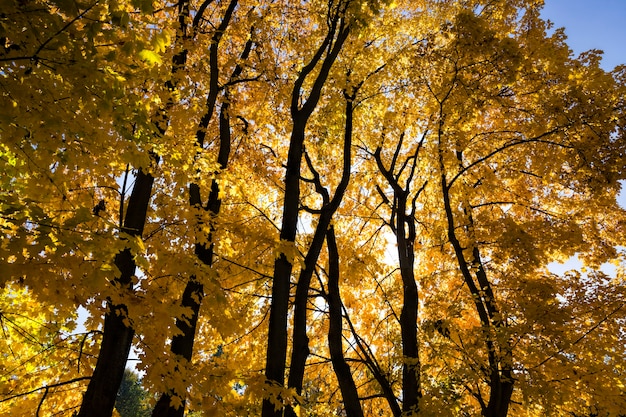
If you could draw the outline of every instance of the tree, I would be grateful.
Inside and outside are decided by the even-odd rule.
[[[301,69],[294,83],[291,95],[290,110],[293,126],[289,142],[289,147],[284,184],[285,185],[282,221],[280,229],[280,240],[286,247],[280,250],[275,262],[272,289],[269,324],[266,366],[266,376],[269,381],[279,387],[283,386],[287,351],[287,322],[289,306],[290,279],[293,265],[293,258],[291,246],[295,243],[300,204],[301,163],[304,151],[305,132],[308,121],[319,102],[322,90],[331,70],[332,66],[349,34],[350,28],[348,13],[349,2],[340,1],[328,3],[328,9],[321,12],[327,16],[328,26],[320,45],[310,59]],[[307,273],[300,279],[296,298],[295,323],[294,332],[299,329],[294,338],[292,365],[300,368],[290,373],[290,385],[295,385],[296,393],[301,390],[302,369],[308,353],[307,338],[305,333],[306,313],[308,298],[308,281],[312,273],[312,268],[317,256],[314,253],[306,266]],[[281,415],[280,395],[264,400],[263,413],[264,417]],[[311,90],[306,94],[302,89],[309,76],[312,80]],[[317,237],[318,243],[315,252],[319,253],[324,236],[323,230]],[[312,72],[319,66],[318,74]]]
[[[116,399],[115,408],[121,417],[146,417],[150,415],[150,411],[146,406],[147,393],[142,386],[138,374],[129,369],[126,369]]]
[[[125,305],[113,302],[113,293],[130,284],[135,270],[133,255],[125,242],[142,230],[150,192],[151,176],[145,172],[137,172],[134,191],[127,207],[123,206],[126,189],[117,192],[116,177],[123,174],[123,166],[148,167],[147,152],[143,152],[140,138],[154,130],[139,105],[141,97],[132,93],[132,86],[121,73],[129,62],[122,57],[143,48],[140,42],[132,42],[139,32],[128,33],[126,6],[106,3],[70,4],[63,2],[16,2],[11,10],[10,24],[3,27],[3,71],[4,104],[10,110],[3,121],[3,144],[10,166],[24,165],[25,170],[3,183],[3,195],[15,184],[24,189],[23,200],[19,196],[9,197],[4,208],[7,237],[24,242],[24,249],[17,258],[12,252],[8,256],[8,277],[15,277],[38,298],[54,305],[61,317],[72,316],[79,305],[86,306],[96,300],[107,300],[112,309],[106,320],[99,363],[91,377],[83,406],[92,415],[99,413],[110,414],[133,335],[124,319]],[[128,45],[117,65],[110,65],[114,60],[113,46],[127,41]],[[109,213],[121,199],[119,230]],[[59,277],[56,283],[35,278],[40,274]],[[101,169],[102,156],[113,169]],[[113,251],[97,254],[100,245]],[[114,268],[122,274],[111,281]],[[68,170],[78,174],[70,179],[66,177]],[[122,157],[105,158],[108,153]],[[110,344],[112,332],[117,339]],[[140,71],[147,67],[134,65]]]
[[[604,72],[595,50],[573,58],[561,29],[549,35],[537,1],[260,1],[256,0],[96,1],[92,3],[38,0],[7,3],[1,10],[0,81],[0,138],[1,320],[5,348],[0,404],[6,412],[43,415],[49,412],[111,415],[133,344],[153,416],[181,416],[189,413],[278,416],[469,415],[498,416],[603,413],[616,416],[624,407],[624,268],[622,248],[626,215],[616,199],[625,176],[624,106],[625,68]],[[551,264],[577,257],[577,269],[556,274]],[[85,330],[76,331],[77,311],[83,312]]]

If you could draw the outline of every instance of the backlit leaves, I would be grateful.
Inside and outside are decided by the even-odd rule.
[[[418,338],[422,393],[418,415],[478,415],[490,395],[490,365],[510,369],[515,381],[508,415],[616,414],[624,409],[624,210],[615,202],[624,176],[624,70],[602,71],[597,51],[572,58],[562,31],[549,33],[534,1],[302,2],[240,0],[224,32],[216,33],[230,1],[190,2],[186,36],[177,35],[177,4],[150,1],[48,2],[3,2],[0,26],[0,269],[1,411],[12,415],[75,411],[95,362],[106,301],[128,306],[124,320],[136,330],[137,364],[151,393],[176,392],[176,402],[208,415],[256,415],[265,397],[279,408],[290,404],[297,415],[339,415],[345,410],[328,349],[328,250],[322,249],[308,290],[307,307],[309,350],[301,396],[284,384],[268,384],[264,377],[272,277],[277,257],[284,256],[294,268],[289,279],[291,301],[324,206],[320,185],[332,194],[341,181],[347,100],[354,104],[350,184],[332,220],[340,250],[343,348],[366,415],[389,415],[402,401],[402,364],[418,362],[402,356],[401,314],[404,290],[395,237],[415,227],[413,274],[419,291]],[[330,30],[333,13],[344,5],[350,32],[328,74],[304,132],[304,147],[309,163],[302,159],[296,241],[280,239],[286,163],[293,124],[291,106],[294,84]],[[176,319],[188,322],[192,312],[178,301],[192,276],[204,289],[192,361],[182,361],[169,352]],[[142,236],[121,228],[138,171],[150,172],[156,179]],[[115,256],[128,248],[137,268],[128,289],[116,284]],[[190,203],[189,184],[197,185],[204,205],[216,180],[221,204],[218,213]],[[230,157],[226,168],[219,163],[221,110],[230,127]],[[314,89],[320,63],[295,93],[297,108],[302,109]],[[398,186],[406,193],[408,222],[398,228]],[[214,246],[212,264],[200,262],[194,245]],[[477,300],[498,307],[486,323],[477,311]],[[482,270],[487,279],[471,291],[460,264],[476,279]],[[571,271],[555,270],[552,265],[575,257],[582,263]],[[185,50],[186,65],[172,72],[172,59]],[[208,58],[219,34],[216,61]],[[490,359],[489,342],[495,346],[497,360]],[[247,57],[241,55],[249,39],[253,42]]]

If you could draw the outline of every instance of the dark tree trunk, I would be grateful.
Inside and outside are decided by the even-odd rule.
[[[173,336],[171,344],[171,352],[184,360],[179,361],[180,366],[189,365],[193,351],[195,333],[200,305],[203,295],[203,286],[192,276],[187,283],[181,301],[181,305],[190,308],[192,313],[188,320],[176,319],[176,326],[183,333]],[[183,417],[185,408],[185,397],[181,398],[182,405],[176,409],[171,402],[172,396],[178,394],[167,393],[163,393],[156,404],[152,414],[153,417]]]
[[[329,349],[332,363],[338,382],[341,391],[346,417],[363,417],[363,413],[359,399],[357,389],[350,368],[345,359],[342,346],[343,332],[342,305],[339,287],[340,270],[339,265],[339,255],[333,226],[330,226],[327,233],[327,243],[329,256],[328,291],[329,324],[328,337]]]
[[[82,402],[78,417],[110,417],[113,411],[116,397],[123,375],[135,332],[128,320],[128,308],[125,304],[115,305],[109,304],[109,311],[105,316],[102,341],[95,369]],[[150,173],[139,170],[129,199],[123,224],[122,231],[131,236],[142,236],[146,220],[154,179]],[[132,292],[132,278],[135,273],[136,265],[130,250],[126,249],[115,256],[115,263],[121,274],[114,282],[123,290]],[[166,84],[169,90],[174,90],[176,86],[175,74],[185,66],[187,55],[186,49],[182,49],[172,57],[172,77]],[[178,0],[179,27],[176,35],[179,42],[186,37],[186,19],[189,13],[188,0]],[[155,124],[161,136],[166,132],[169,121],[168,109],[174,104],[171,99],[155,116]],[[152,163],[158,164],[158,155],[151,154]]]
[[[307,155],[307,161],[309,168],[314,175],[313,182],[317,191],[322,196],[322,206],[315,232],[304,262],[305,266],[301,272],[298,280],[294,302],[294,316],[293,345],[288,383],[289,388],[295,388],[297,393],[301,395],[303,383],[306,361],[309,355],[308,338],[306,334],[307,320],[307,306],[311,280],[331,221],[342,200],[348,185],[350,177],[353,115],[353,102],[354,96],[347,97],[345,114],[346,118],[344,137],[342,178],[335,191],[334,195],[331,200],[328,190],[322,184],[318,173]],[[287,416],[295,417],[294,411],[288,406]]]
[[[177,317],[175,325],[180,332],[172,338],[170,350],[172,354],[180,359],[181,365],[189,366],[192,358],[198,319],[201,305],[204,296],[203,285],[198,279],[196,275],[191,275],[185,286],[181,300],[181,306],[188,308],[191,312],[191,316],[186,320]],[[200,121],[196,135],[196,140],[198,147],[202,148],[206,135],[206,130],[212,117],[220,89],[218,83],[219,72],[218,53],[219,43],[225,30],[228,26],[239,0],[231,0],[226,10],[223,18],[213,37],[209,52],[210,80],[205,112]],[[217,161],[221,170],[226,169],[229,162],[231,147],[231,127],[228,113],[229,109],[227,87],[223,94],[227,97],[220,110],[219,117],[219,147]],[[212,220],[218,215],[221,209],[220,190],[217,179],[213,179],[207,203],[203,205],[200,187],[193,182],[189,187],[189,203],[192,208],[209,212]],[[152,413],[152,417],[183,417],[185,409],[185,393],[163,392],[160,397]],[[213,224],[206,243],[196,243],[194,247],[195,254],[200,262],[210,267],[213,263],[214,247],[212,240]],[[246,44],[240,58],[245,62],[253,46],[250,39]],[[240,75],[243,68],[237,63],[230,78],[231,81]],[[181,396],[182,407],[175,407],[172,402],[173,395]],[[195,23],[202,16],[197,14],[194,18]]]
[[[295,242],[300,200],[300,178],[306,125],[321,96],[321,92],[331,68],[349,33],[349,28],[344,25],[343,17],[344,9],[331,17],[331,27],[328,34],[310,61],[301,71],[294,84],[290,107],[293,125],[286,168],[283,213],[280,236],[281,243],[295,246]],[[290,279],[292,271],[292,265],[285,253],[281,253],[275,260],[272,286],[265,374],[269,386],[283,387],[286,367],[288,331],[288,316],[290,292]],[[262,417],[279,417],[284,413],[281,404],[275,404],[283,399],[266,397],[262,403]],[[306,102],[300,106],[303,83],[321,61],[321,65]]]
[[[265,374],[269,384],[279,387],[283,387],[284,381],[287,352],[287,323],[290,293],[290,280],[292,269],[292,264],[282,252],[275,261],[272,287]],[[294,119],[294,126],[291,138],[285,180],[285,192],[280,240],[288,244],[295,244],[296,228],[297,224],[300,192],[299,188],[301,160],[303,150],[304,130],[305,121]],[[282,408],[267,398],[263,400],[262,417],[278,417],[282,415]],[[281,399],[275,398],[275,402]]]
[[[330,223],[330,217],[325,211],[320,217],[314,236],[304,261],[304,267],[299,276],[294,299],[294,318],[292,342],[292,351],[288,383],[289,388],[295,388],[297,393],[301,395],[304,376],[305,364],[310,352],[308,344],[309,340],[306,333],[307,321],[307,306],[309,298],[309,289],[314,270],[322,248],[327,227]],[[295,416],[294,412],[290,410],[286,415]]]
[[[181,305],[191,310],[191,316],[186,319],[176,318],[176,326],[179,331],[172,339],[170,350],[172,354],[182,360],[180,365],[189,365],[191,361],[200,308],[204,295],[202,283],[198,281],[196,276],[192,275],[187,282],[181,300]],[[195,184],[190,184],[190,205],[200,210],[201,208],[207,211],[214,217],[218,215],[221,207],[221,201],[219,197],[219,186],[215,178],[211,184],[211,189],[206,206],[202,206],[199,187]],[[218,162],[222,170],[227,167],[230,151],[230,126],[228,116],[228,106],[224,105],[220,112],[220,148],[218,156]],[[152,417],[183,417],[185,408],[185,397],[181,398],[183,406],[175,407],[171,401],[173,395],[184,395],[184,393],[174,393],[168,392],[162,394],[153,410]],[[213,263],[214,245],[210,234],[206,244],[195,243],[195,254],[202,263],[210,267]]]
[[[105,316],[102,341],[95,369],[82,402],[78,417],[111,417],[114,408],[117,392],[121,383],[134,335],[134,330],[128,321],[128,310],[125,304],[114,305],[109,302],[109,311]],[[129,201],[124,222],[123,231],[131,236],[142,236],[144,227],[154,178],[149,174],[139,170]],[[135,273],[136,266],[131,251],[127,248],[115,256],[115,264],[122,274],[114,281],[122,291],[132,292],[132,278]]]
[[[454,250],[458,265],[464,281],[471,294],[484,331],[485,343],[489,368],[489,399],[486,407],[483,398],[479,399],[484,417],[506,417],[514,388],[514,382],[511,364],[512,351],[507,342],[498,342],[496,338],[496,332],[506,326],[499,312],[492,286],[483,264],[479,248],[475,245],[472,249],[472,261],[466,258],[463,247],[457,235],[457,229],[450,191],[452,185],[447,181],[441,141],[443,133],[442,120],[440,121],[439,138],[439,164],[441,172],[441,187],[445,213],[447,218],[448,238]],[[474,229],[473,217],[467,201],[462,201],[463,212],[467,217],[466,233]],[[456,155],[461,168],[463,155],[461,151],[457,150]]]
[[[414,258],[413,237],[407,239],[404,235],[405,224],[409,230],[414,230],[415,226],[412,220],[405,216],[405,204],[398,204],[398,217],[397,240],[400,269],[403,285],[403,302],[400,319],[402,346],[404,361],[402,371],[402,410],[406,413],[419,411],[419,399],[421,395],[420,378],[420,367],[417,328],[418,308],[418,290],[414,275]]]
[[[411,200],[409,198],[412,182],[417,164],[417,159],[425,137],[423,136],[414,154],[402,164],[402,168],[396,173],[397,156],[401,149],[404,139],[404,132],[400,137],[392,160],[389,168],[385,167],[381,157],[381,148],[377,149],[374,155],[379,169],[393,190],[393,201],[391,218],[389,224],[396,237],[397,251],[403,288],[403,301],[400,320],[402,347],[404,362],[402,368],[402,413],[417,413],[419,409],[419,401],[421,397],[420,365],[417,326],[419,303],[419,295],[414,273],[414,245],[416,236],[415,213],[415,202],[426,184],[416,191]],[[400,186],[400,178],[410,159],[414,159],[404,186]]]
[[[503,380],[502,377],[499,377],[490,384],[491,389],[489,401],[486,410],[482,413],[486,417],[507,417],[509,407],[514,387],[513,380]]]

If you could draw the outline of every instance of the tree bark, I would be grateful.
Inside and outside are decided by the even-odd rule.
[[[418,307],[419,302],[417,285],[414,274],[414,233],[409,232],[410,236],[408,240],[404,235],[405,224],[410,231],[416,229],[412,219],[407,218],[404,213],[406,209],[405,204],[399,204],[397,219],[398,223],[397,234],[397,240],[400,269],[403,285],[403,302],[400,319],[403,356],[402,377],[402,412],[419,412],[419,400],[421,396],[420,375],[420,366],[417,327]]]
[[[193,273],[187,282],[181,298],[181,306],[188,308],[191,312],[189,319],[177,318],[175,324],[179,332],[172,339],[170,350],[173,356],[178,359],[178,366],[189,366],[192,358],[196,332],[200,309],[204,295],[203,285]],[[203,147],[207,128],[213,114],[220,89],[218,82],[219,72],[218,51],[219,43],[230,22],[239,0],[231,0],[226,10],[223,18],[213,37],[209,52],[210,81],[205,113],[201,119],[196,134],[196,141],[199,148]],[[220,109],[219,116],[219,147],[217,160],[221,172],[227,168],[229,161],[231,149],[231,128],[230,124],[228,95],[226,86],[224,94],[226,98]],[[220,190],[218,182],[215,177],[211,183],[210,191],[206,204],[202,202],[200,187],[193,182],[189,187],[189,203],[192,209],[202,210],[209,213],[212,221],[219,214],[221,207]],[[185,393],[175,393],[170,391],[162,393],[152,413],[152,417],[183,417],[185,409]],[[214,245],[212,237],[214,226],[210,225],[210,232],[206,243],[195,243],[194,248],[195,254],[199,261],[210,267],[213,265]],[[252,48],[252,41],[248,40],[240,57],[241,61],[247,59]],[[237,63],[230,78],[231,81],[240,75],[243,68]],[[172,402],[173,395],[181,396],[182,407],[175,407]],[[194,23],[200,18],[197,14]]]
[[[483,417],[506,417],[514,388],[514,381],[512,372],[511,359],[512,354],[510,346],[498,342],[497,337],[498,330],[506,326],[500,315],[491,283],[484,268],[479,248],[474,245],[472,249],[472,260],[468,260],[464,253],[464,248],[457,235],[457,229],[454,212],[452,206],[450,191],[451,186],[447,179],[442,147],[443,127],[443,119],[441,119],[439,130],[439,162],[442,196],[447,223],[448,238],[454,250],[458,265],[464,281],[471,294],[484,331],[485,343],[489,368],[489,399],[485,407],[484,400],[480,400]],[[470,207],[467,201],[462,201],[462,207],[469,223],[465,227],[466,233],[474,229],[473,218]],[[456,154],[460,166],[462,166],[462,152],[457,149]]]
[[[105,316],[102,341],[95,369],[82,402],[78,417],[110,417],[114,408],[116,396],[120,386],[135,332],[128,320],[128,308],[125,304],[115,305],[109,304],[109,310]],[[122,231],[131,236],[142,236],[146,220],[154,179],[150,173],[139,169],[128,203]],[[132,280],[136,267],[132,252],[127,248],[115,256],[115,264],[122,274],[114,281],[123,291],[130,292],[133,287]],[[176,86],[176,73],[186,64],[187,50],[183,48],[172,57],[171,79],[166,82],[168,90],[174,90]],[[189,0],[178,0],[178,15],[179,25],[176,36],[178,41],[182,41],[186,36],[186,18],[189,13]],[[155,116],[155,124],[161,136],[166,132],[169,121],[168,109],[174,104],[172,99]],[[157,165],[159,156],[151,153],[151,162]]]
[[[343,322],[341,297],[339,289],[340,269],[339,256],[334,229],[334,227],[330,226],[326,235],[329,257],[328,290],[329,325],[328,336],[329,349],[332,363],[337,378],[343,401],[346,417],[363,417],[363,411],[359,400],[358,393],[350,368],[344,357],[342,342],[343,336]]]
[[[397,158],[403,144],[404,138],[404,132],[400,137],[392,160],[389,168],[385,167],[381,157],[381,148],[377,149],[374,155],[379,169],[393,190],[393,202],[391,218],[389,223],[396,238],[397,251],[403,288],[403,300],[400,321],[403,358],[402,373],[402,413],[417,413],[419,409],[419,401],[422,395],[420,378],[421,372],[417,327],[419,303],[419,295],[414,273],[414,244],[416,236],[415,215],[415,201],[425,186],[418,190],[410,203],[409,196],[417,162],[417,158],[425,137],[423,136],[414,154],[405,161],[399,173],[395,173]],[[403,168],[407,166],[410,159],[414,160],[403,188],[400,184],[400,178]],[[410,205],[412,209],[407,213]]]
[[[331,26],[328,34],[310,61],[301,71],[294,84],[290,106],[293,125],[286,168],[283,213],[280,235],[281,244],[295,245],[295,241],[300,201],[300,176],[306,125],[321,96],[321,92],[331,68],[349,33],[349,27],[344,25],[343,14],[345,10],[332,17]],[[288,328],[288,317],[292,264],[283,251],[275,260],[272,286],[266,359],[266,378],[270,387],[283,387],[286,367]],[[321,66],[308,97],[302,106],[300,106],[302,87],[308,75],[312,73],[321,60]],[[282,406],[273,402],[270,398],[265,397],[262,407],[262,417],[278,417],[282,415]],[[282,398],[275,398],[277,403]]]
[[[78,417],[111,417],[114,408],[117,392],[121,383],[135,332],[128,320],[128,310],[126,305],[122,304],[113,305],[109,302],[108,311],[105,316],[102,341],[95,369],[82,402]],[[141,236],[143,232],[154,179],[151,174],[139,170],[129,201],[124,222],[123,232],[131,236]],[[135,273],[136,266],[131,251],[127,248],[115,256],[115,264],[122,274],[114,281],[124,293],[132,291],[132,278]]]
[[[204,297],[203,285],[198,279],[196,275],[191,275],[185,286],[181,300],[181,305],[191,310],[191,316],[186,319],[177,318],[175,323],[180,332],[172,338],[170,350],[173,355],[178,358],[179,366],[189,366],[192,358],[195,337],[201,304]],[[213,179],[211,185],[211,189],[206,206],[202,205],[199,187],[195,184],[190,184],[190,205],[198,210],[202,209],[209,212],[212,218],[218,215],[221,207],[221,201],[219,197],[219,186],[217,180]],[[228,116],[228,105],[224,104],[220,111],[220,147],[218,155],[218,162],[222,170],[227,167],[230,153],[230,124]],[[181,398],[182,406],[176,408],[171,401],[173,395],[184,395],[184,393],[177,393],[167,392],[162,394],[153,411],[152,417],[183,417],[185,408],[185,397]],[[196,258],[205,265],[211,267],[213,263],[214,245],[210,234],[206,244],[196,243],[194,247]]]
[[[270,386],[283,387],[287,353],[287,323],[290,293],[290,281],[292,266],[285,253],[281,253],[275,260],[270,309],[265,375]],[[303,146],[305,120],[295,120],[290,143],[285,181],[285,195],[283,209],[283,217],[280,235],[281,243],[290,244],[295,244],[296,229],[298,216],[300,190],[299,186],[301,161]],[[282,415],[282,407],[274,404],[269,398],[265,398],[262,407],[262,417],[278,417]],[[277,397],[274,401],[281,401]]]
[[[288,383],[289,388],[295,388],[297,393],[301,395],[303,383],[306,361],[309,355],[308,338],[306,334],[307,320],[307,308],[310,284],[328,229],[331,224],[332,219],[342,200],[349,183],[351,166],[351,156],[354,94],[350,97],[346,97],[346,106],[345,110],[346,120],[344,135],[342,177],[332,198],[327,190],[321,183],[319,175],[307,155],[307,162],[314,177],[312,181],[317,191],[322,196],[322,206],[315,232],[304,262],[305,266],[301,272],[298,280],[294,302],[294,316],[293,345]],[[288,406],[287,415],[291,417],[295,417],[294,411]]]

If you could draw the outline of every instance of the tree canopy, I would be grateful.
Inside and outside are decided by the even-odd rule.
[[[539,18],[543,0],[177,0],[0,0],[0,353],[0,412],[14,416],[112,416],[132,347],[153,417],[195,415],[284,417],[323,416],[617,416],[626,409],[626,281],[623,244],[626,232],[626,213],[617,200],[626,172],[626,66],[602,70],[600,50],[574,57],[562,30]],[[577,268],[553,267],[575,257]]]

